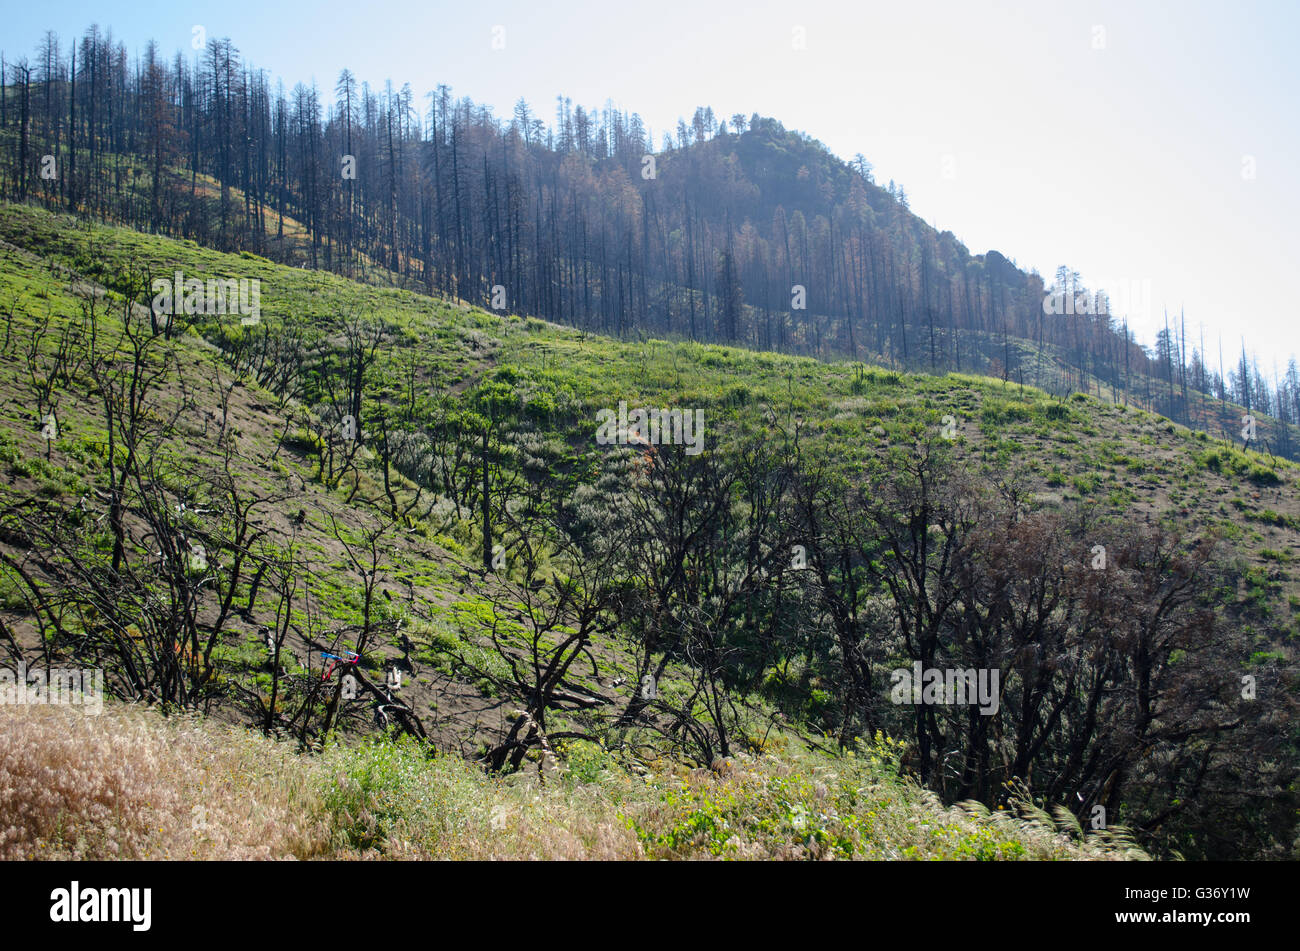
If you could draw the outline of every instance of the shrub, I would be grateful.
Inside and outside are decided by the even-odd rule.
[[[1250,467],[1247,473],[1247,478],[1255,484],[1263,486],[1280,484],[1282,480],[1274,470],[1261,465],[1255,464]]]

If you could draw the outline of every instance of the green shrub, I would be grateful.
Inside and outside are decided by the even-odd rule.
[[[425,758],[414,743],[379,739],[367,741],[353,748],[335,748],[332,766],[321,794],[334,834],[348,847],[360,849],[382,849],[397,823],[417,817],[424,809],[426,802],[418,781],[424,769]]]
[[[584,784],[596,783],[607,777],[612,766],[612,761],[608,754],[599,744],[584,740],[573,740],[565,744],[561,751],[566,763],[566,778],[573,782]]]
[[[1249,480],[1255,484],[1263,486],[1274,485],[1280,484],[1282,480],[1274,470],[1261,465],[1255,464],[1250,467],[1246,475]]]

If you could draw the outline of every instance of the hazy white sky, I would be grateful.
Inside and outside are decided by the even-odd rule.
[[[1150,290],[1150,307],[1131,321],[1149,345],[1167,307],[1186,311],[1190,345],[1203,324],[1212,366],[1221,332],[1228,361],[1244,333],[1266,372],[1300,348],[1297,320],[1287,296],[1300,246],[1300,179],[1297,175],[1300,67],[1290,45],[1300,36],[1300,2],[920,2],[608,2],[360,2],[273,3],[232,0],[192,3],[67,0],[54,9],[7,3],[0,42],[7,55],[33,51],[46,28],[67,39],[95,21],[138,52],[152,36],[166,54],[189,47],[192,25],[232,38],[249,62],[293,83],[314,80],[327,90],[345,65],[371,84],[410,82],[420,96],[440,81],[507,116],[520,95],[549,120],[559,92],[590,108],[610,100],[643,116],[659,144],[663,133],[703,104],[722,116],[758,112],[813,135],[845,159],[860,151],[876,166],[876,179],[905,186],[914,212],[956,235],[976,254],[995,248],[1050,280],[1058,264],[1069,264],[1090,283]],[[491,49],[494,26],[505,27],[505,50]]]

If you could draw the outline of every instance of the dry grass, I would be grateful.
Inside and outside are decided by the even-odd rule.
[[[569,750],[567,766],[500,779],[453,755],[428,757],[412,744],[378,741],[307,756],[259,734],[190,717],[163,718],[151,710],[109,704],[97,718],[70,707],[0,707],[0,859],[64,858],[201,859],[516,859],[761,858],[1097,859],[1145,857],[1120,835],[1092,836],[1040,813],[1016,816],[970,807],[946,807],[892,772],[893,746],[879,741],[856,758],[737,757],[715,771],[672,769],[637,776],[590,743]]]
[[[108,706],[98,718],[64,706],[0,707],[0,859],[48,858],[53,859],[254,859],[305,858],[323,852],[326,829],[304,806],[311,800],[307,776],[288,752],[247,731],[225,730],[190,717],[164,719],[150,710]]]

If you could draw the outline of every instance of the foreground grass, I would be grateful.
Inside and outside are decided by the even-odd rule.
[[[0,706],[0,859],[641,859],[645,858],[1104,859],[1146,858],[1122,833],[1082,835],[1075,822],[1056,823],[1031,807],[991,813],[978,807],[945,807],[896,772],[893,743],[882,739],[854,756],[839,758],[798,754],[730,759],[713,770],[658,769],[631,772],[593,744],[571,747],[564,758],[512,777],[491,777],[455,755],[429,756],[411,744],[381,740],[307,756],[262,735],[189,716],[163,717],[145,708],[107,705],[99,717],[63,707]]]

